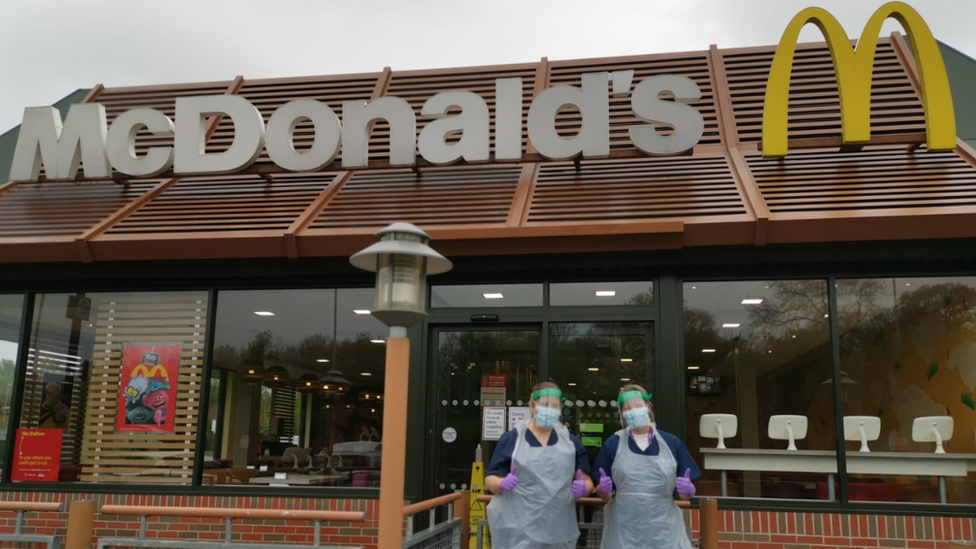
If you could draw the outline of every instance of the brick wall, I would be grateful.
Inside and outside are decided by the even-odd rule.
[[[973,540],[976,527],[976,518],[923,517],[744,511],[720,511],[719,544],[721,549],[826,549],[873,548],[946,549],[950,540]],[[692,527],[697,539],[699,527],[698,512],[689,512]]]
[[[65,533],[68,519],[67,509],[71,501],[82,500],[96,501],[96,510],[107,504],[128,505],[223,507],[349,511],[366,511],[366,521],[362,523],[322,523],[322,543],[332,545],[359,546],[376,549],[378,500],[350,500],[265,497],[167,496],[121,494],[69,494],[2,492],[0,500],[55,502],[65,502],[65,513],[26,513],[22,533],[44,535]],[[289,520],[236,519],[233,524],[232,536],[235,541],[307,544],[313,543],[313,527],[312,522]],[[151,517],[148,522],[147,537],[216,540],[224,538],[225,523],[221,519],[182,517]],[[139,518],[95,513],[94,537],[137,537],[139,529]],[[0,533],[13,533],[16,513],[0,511]]]

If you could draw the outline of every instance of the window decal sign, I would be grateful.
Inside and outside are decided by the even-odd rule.
[[[119,405],[116,428],[117,432],[174,432],[175,423],[174,408],[178,378],[178,371],[181,348],[179,344],[126,344],[123,349],[120,383]]]

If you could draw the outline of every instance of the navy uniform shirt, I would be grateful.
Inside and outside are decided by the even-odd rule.
[[[676,462],[676,476],[683,476],[686,470],[690,470],[690,476],[692,480],[699,478],[702,474],[684,444],[675,435],[659,430],[658,433],[670,450]],[[612,464],[617,453],[619,444],[620,438],[614,435],[605,441],[592,467],[593,474],[592,478],[595,484],[599,483],[600,476],[599,469],[603,469],[607,475],[612,477]],[[659,454],[659,445],[656,437],[651,436],[649,440],[650,444],[643,452],[632,437],[627,436],[629,451],[640,455],[655,456]]]
[[[512,455],[514,451],[517,438],[517,429],[512,429],[503,434],[493,452],[491,460],[486,471],[486,475],[497,475],[503,477],[509,473],[511,468]],[[570,434],[571,439],[576,449],[576,469],[581,471],[586,475],[590,476],[590,468],[587,453],[579,438]],[[525,442],[534,447],[542,446],[535,436],[530,430],[526,429],[525,434]],[[547,446],[554,446],[559,440],[555,428],[551,433]]]

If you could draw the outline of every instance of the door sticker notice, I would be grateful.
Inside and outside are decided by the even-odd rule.
[[[488,441],[497,441],[506,430],[506,407],[502,406],[487,406],[483,408],[483,424],[482,439]]]
[[[515,428],[520,421],[528,422],[531,418],[530,407],[519,407],[513,406],[509,408],[509,414],[508,429],[510,430]]]
[[[17,429],[15,447],[15,453],[11,478],[15,481],[36,482],[56,482],[58,478],[64,430],[58,429]]]

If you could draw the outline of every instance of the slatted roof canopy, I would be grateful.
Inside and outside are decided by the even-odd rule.
[[[468,90],[484,98],[495,121],[495,78],[522,78],[522,161],[432,166],[421,160],[415,169],[389,168],[389,125],[377,123],[369,137],[370,169],[344,171],[339,160],[315,174],[284,173],[263,154],[256,165],[236,175],[85,183],[0,184],[0,262],[344,256],[361,248],[378,228],[395,221],[415,222],[439,240],[438,249],[447,254],[583,252],[670,247],[976,236],[976,152],[960,139],[955,152],[931,153],[924,148],[925,122],[912,55],[902,36],[879,39],[871,92],[872,141],[859,150],[840,149],[839,92],[826,44],[800,44],[793,67],[789,109],[790,154],[783,160],[762,159],[759,149],[766,82],[774,46],[582,60],[550,61],[495,66],[413,71],[384,70],[350,75],[260,79],[239,78],[219,82],[125,88],[95,87],[86,100],[105,104],[111,120],[125,109],[149,106],[172,116],[176,96],[236,93],[250,100],[266,118],[281,105],[298,98],[324,101],[341,117],[342,101],[397,96],[406,100],[418,116],[418,134],[429,121],[419,115],[424,102],[438,92]],[[523,123],[532,100],[543,90],[556,85],[578,86],[584,72],[635,71],[631,88],[652,75],[679,74],[695,80],[703,98],[693,103],[705,121],[704,136],[694,150],[679,156],[650,157],[635,149],[627,129],[638,122],[626,97],[614,96],[611,81],[606,87],[611,110],[611,158],[554,163],[539,155],[529,140]],[[207,151],[223,151],[232,141],[233,123],[215,118],[208,123]],[[556,127],[566,138],[579,131],[580,113],[568,108],[557,115]],[[293,143],[297,151],[306,150],[315,134],[307,122],[296,126]],[[171,143],[172,137],[139,136],[136,149]]]

